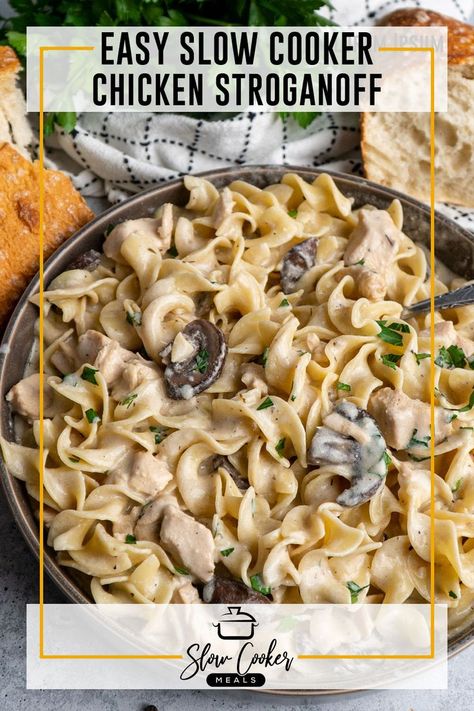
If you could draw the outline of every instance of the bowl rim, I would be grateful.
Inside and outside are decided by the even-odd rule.
[[[248,179],[257,172],[261,173],[272,172],[281,176],[287,173],[295,173],[306,179],[315,178],[322,174],[328,174],[338,182],[354,185],[362,185],[374,194],[379,194],[385,198],[399,199],[404,204],[408,204],[429,217],[431,206],[413,197],[360,176],[321,168],[290,165],[257,164],[231,166],[197,173],[191,176],[212,181],[229,178],[229,182]],[[43,273],[48,279],[48,272],[53,269],[67,247],[72,247],[81,242],[86,236],[104,232],[104,227],[113,220],[113,214],[134,207],[156,195],[157,201],[154,210],[164,203],[160,199],[161,193],[183,186],[183,176],[151,187],[107,208],[62,243],[44,263]],[[18,501],[28,497],[23,488],[21,496],[15,487],[16,479],[7,471],[4,461],[0,456],[1,483],[3,491],[15,522],[27,544],[37,560],[39,559],[39,528],[31,524]],[[55,561],[52,552],[45,542],[44,549],[44,571],[70,603],[92,604],[89,600],[70,576]],[[16,324],[31,296],[39,291],[39,271],[30,281],[18,301],[4,329],[0,345],[0,388],[1,392],[6,370],[2,354],[14,344]],[[438,225],[443,224],[450,230],[474,242],[474,235],[448,216],[435,209],[435,217]],[[285,695],[329,695],[354,692],[358,690],[316,690],[274,691],[264,688],[261,692]],[[448,647],[448,656],[451,657],[474,643],[474,622],[452,649]],[[2,401],[2,408],[7,406]]]

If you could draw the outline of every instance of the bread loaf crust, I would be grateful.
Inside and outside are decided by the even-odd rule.
[[[415,8],[396,10],[382,19],[380,24],[384,26],[394,26],[409,27],[416,26],[431,27],[446,26],[448,30],[448,61],[450,65],[474,63],[474,27],[466,23],[434,11]]]
[[[8,46],[0,45],[0,77],[3,75],[14,74],[18,73],[21,68],[21,64],[16,54],[12,48]]]
[[[40,171],[38,162],[31,163],[7,143],[0,144],[0,322],[5,320],[28,283],[38,269],[39,253],[39,183]],[[59,171],[44,170],[44,255],[45,259],[73,233],[92,218],[93,214],[80,194],[76,191],[68,177]]]
[[[399,27],[433,27],[446,26],[448,30],[448,96],[453,109],[436,117],[436,148],[443,152],[443,170],[437,167],[436,190],[437,200],[474,208],[474,173],[472,163],[474,142],[473,138],[472,121],[474,106],[474,27],[436,12],[414,8],[392,12],[381,20],[381,25]],[[420,134],[420,113],[393,115],[393,126],[387,131],[387,118],[392,115],[367,112],[360,116],[361,140],[361,150],[365,175],[369,179],[407,193],[421,200],[429,200],[429,181],[426,175],[429,158],[429,115],[426,114],[426,124]],[[412,133],[418,134],[419,140],[402,152],[398,148],[399,168],[395,171],[387,156],[387,148],[392,149],[392,140],[396,150],[399,135],[406,136],[408,142]],[[421,158],[418,148],[426,143],[426,156]],[[455,133],[463,137],[458,140]]]

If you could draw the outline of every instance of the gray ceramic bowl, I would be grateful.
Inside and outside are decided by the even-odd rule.
[[[182,182],[178,180],[146,191],[106,211],[83,228],[66,242],[46,263],[44,273],[46,286],[76,258],[91,248],[101,249],[104,231],[107,225],[149,215],[160,205],[166,202],[184,205],[188,196]],[[4,398],[9,389],[22,378],[27,358],[33,341],[34,322],[37,316],[37,309],[27,300],[40,289],[37,275],[22,296],[7,326],[0,351],[0,369],[1,427],[2,435],[10,440],[14,439],[12,417]],[[411,198],[358,177],[331,173],[343,194],[354,198],[356,206],[368,203],[385,209],[395,197],[402,202],[405,217],[404,230],[411,238],[430,246],[430,212],[427,206]],[[436,255],[457,274],[470,279],[474,278],[474,236],[446,217],[436,214]],[[313,180],[321,171],[288,166],[246,166],[212,171],[201,174],[220,188],[237,178],[261,187],[279,181],[285,172],[297,172],[304,179]],[[6,497],[20,530],[33,551],[38,556],[38,526],[31,509],[30,502],[22,484],[8,473],[2,463],[2,483]],[[58,567],[52,551],[45,549],[45,570],[70,601],[82,603],[91,601],[86,582],[80,576]],[[464,627],[450,635],[449,650],[452,655],[474,641],[474,615]]]

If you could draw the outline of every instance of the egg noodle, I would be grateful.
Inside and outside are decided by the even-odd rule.
[[[103,254],[89,253],[52,281],[44,295],[45,323],[44,515],[48,539],[61,565],[88,575],[95,602],[201,602],[203,586],[214,585],[204,600],[215,602],[216,581],[228,581],[239,599],[254,595],[278,603],[422,602],[429,599],[430,481],[430,315],[402,319],[403,306],[430,296],[425,251],[403,233],[402,205],[395,199],[385,212],[369,205],[357,210],[325,173],[310,184],[290,172],[278,183],[262,189],[238,180],[219,191],[210,182],[190,175],[183,180],[190,196],[185,208],[164,204],[154,216],[120,223],[105,236]],[[474,600],[474,468],[473,464],[474,306],[436,313],[435,568],[436,602],[447,603],[456,622],[466,617]],[[39,376],[33,372],[6,396],[19,422],[17,442],[0,441],[7,469],[25,483],[29,495],[38,502]],[[435,278],[436,294],[462,284],[464,280]]]

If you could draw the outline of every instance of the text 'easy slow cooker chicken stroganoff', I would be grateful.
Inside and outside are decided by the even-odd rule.
[[[402,208],[396,199],[385,212],[369,205],[356,210],[326,174],[309,184],[293,173],[277,184],[261,189],[237,180],[221,191],[202,178],[186,177],[189,200],[185,208],[164,204],[154,217],[120,223],[106,234],[102,253],[88,252],[50,284],[45,294],[44,513],[49,542],[61,564],[88,574],[95,602],[422,602],[429,599],[430,521],[430,316],[401,320],[402,306],[430,296],[425,252],[402,232]],[[448,603],[457,621],[467,614],[474,599],[474,469],[471,457],[474,417],[473,306],[436,314],[435,431],[436,601]],[[12,388],[6,399],[20,421],[17,443],[1,441],[6,467],[25,483],[30,496],[38,500],[39,375],[34,372]],[[462,283],[447,272],[435,281],[438,294]]]

